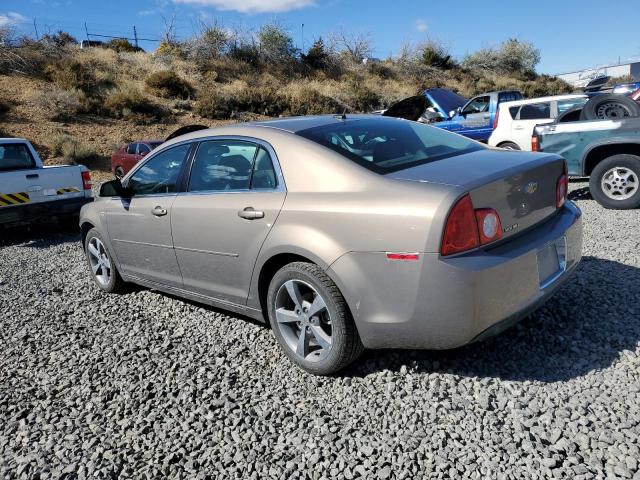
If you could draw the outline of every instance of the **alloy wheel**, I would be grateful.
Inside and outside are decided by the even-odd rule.
[[[605,172],[601,181],[601,188],[604,194],[611,199],[619,201],[628,199],[636,193],[640,187],[640,182],[636,173],[630,169],[623,167],[614,167]]]
[[[278,290],[275,301],[275,315],[278,328],[287,345],[295,355],[301,359],[311,362],[316,362],[326,358],[332,347],[332,322],[325,301],[318,291],[311,285],[300,280],[293,279],[285,282]]]
[[[113,272],[112,270],[111,261],[103,244],[100,239],[96,237],[92,237],[89,241],[87,248],[91,269],[97,280],[100,285],[106,286],[110,283]]]

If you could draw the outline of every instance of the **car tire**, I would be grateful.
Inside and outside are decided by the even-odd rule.
[[[520,151],[521,149],[519,145],[513,142],[504,142],[497,146],[500,148],[506,149],[509,150],[516,150]]]
[[[295,262],[285,266],[276,273],[270,283],[267,295],[268,316],[271,327],[280,346],[291,361],[307,372],[318,375],[329,375],[340,371],[359,357],[364,349],[347,303],[336,285],[321,268],[314,264],[303,262]]]
[[[581,120],[613,119],[617,119],[629,117],[636,117],[640,116],[640,105],[631,99],[621,94],[602,94],[592,98],[584,105],[580,116]]]
[[[121,179],[125,176],[125,174],[124,169],[120,166],[119,166],[114,169],[114,174],[116,178]]]
[[[108,250],[102,237],[96,228],[92,228],[86,235],[84,247],[88,265],[91,275],[93,279],[100,289],[107,293],[119,293],[124,291],[124,283],[118,271],[112,256]]]
[[[606,208],[615,209],[631,209],[640,207],[640,156],[628,154],[618,154],[607,158],[598,163],[591,173],[589,184],[591,195],[596,201]]]
[[[564,123],[569,122],[580,121],[582,113],[583,107],[581,106],[577,106],[569,109],[564,112],[557,117],[556,123]]]

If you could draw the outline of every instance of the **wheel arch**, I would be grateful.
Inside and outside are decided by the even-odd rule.
[[[82,243],[83,247],[84,247],[87,234],[91,229],[95,228],[95,226],[92,222],[88,221],[83,221],[80,227],[81,231],[81,235]]]
[[[628,154],[640,156],[640,141],[636,142],[632,141],[625,141],[618,143],[610,143],[599,144],[592,147],[586,152],[583,162],[583,172],[585,176],[590,176],[597,164],[608,157],[619,154]]]

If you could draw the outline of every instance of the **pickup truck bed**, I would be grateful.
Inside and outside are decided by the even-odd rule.
[[[575,176],[590,176],[590,192],[597,201],[607,208],[624,209],[640,207],[640,116],[615,120],[593,120],[539,125],[535,127],[533,143],[537,146],[537,151],[559,154],[566,159],[569,174]]]
[[[0,139],[0,224],[31,222],[35,220],[77,215],[81,207],[92,200],[90,176],[87,168],[81,165],[75,166],[43,166],[42,161],[32,145],[26,139]]]

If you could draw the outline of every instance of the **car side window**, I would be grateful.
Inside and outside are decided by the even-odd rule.
[[[144,154],[148,154],[151,150],[146,144],[138,144],[138,149],[137,153],[140,155]]]
[[[490,103],[490,96],[483,96],[479,97],[473,99],[467,104],[462,112],[463,114],[482,113],[488,111]]]
[[[134,195],[173,193],[177,191],[177,183],[183,162],[190,148],[191,144],[184,144],[179,146],[167,149],[153,156],[134,172],[126,185],[132,190]]]
[[[559,115],[572,108],[577,106],[584,105],[588,99],[586,98],[575,98],[557,101],[557,105],[558,115]]]
[[[254,164],[254,167],[250,189],[275,189],[278,185],[277,178],[272,159],[266,149],[262,147],[260,147],[257,152]]]
[[[189,182],[188,191],[192,192],[203,191],[227,191],[248,190],[250,186],[253,163],[256,155],[257,145],[250,142],[235,140],[212,140],[202,142],[199,146],[193,161]]]
[[[548,119],[551,118],[550,103],[539,103],[537,104],[533,104],[523,105],[520,111],[519,119],[522,120]]]
[[[133,143],[132,143],[128,145],[126,151],[127,154],[135,155],[136,154],[137,144]]]

